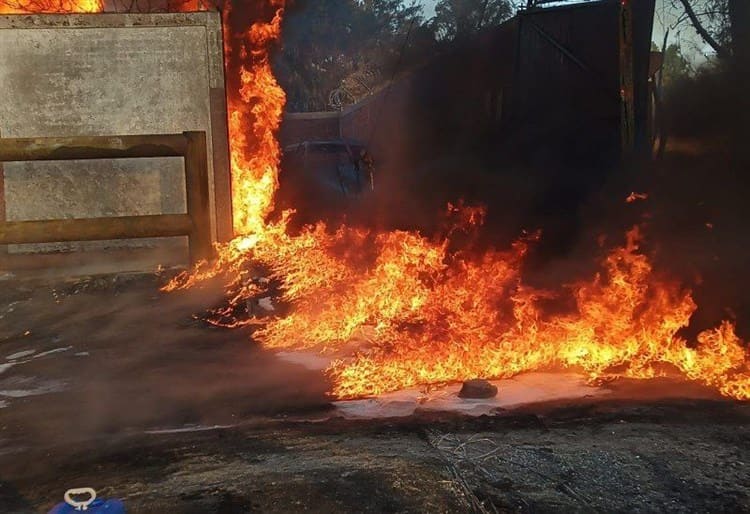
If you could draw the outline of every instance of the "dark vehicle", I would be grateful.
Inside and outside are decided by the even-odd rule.
[[[337,139],[308,141],[287,145],[283,150],[279,207],[284,208],[294,207],[297,211],[297,218],[300,222],[307,223],[322,220],[330,221],[342,218],[353,205],[360,202],[363,196],[371,192],[374,187],[374,168],[373,161],[364,143],[355,140]]]

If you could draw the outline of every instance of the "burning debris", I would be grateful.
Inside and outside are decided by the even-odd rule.
[[[648,198],[648,194],[646,193],[631,192],[627,197],[626,200],[627,203],[631,203],[642,200],[647,200]]]

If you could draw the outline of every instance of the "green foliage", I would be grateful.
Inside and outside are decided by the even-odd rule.
[[[716,36],[717,41],[724,46],[731,47],[731,30],[729,16],[729,0],[705,0],[705,16],[707,20],[707,25],[712,28]]]
[[[431,23],[439,40],[453,40],[459,38],[468,37],[475,33],[483,27],[496,25],[509,18],[512,14],[512,6],[508,0],[439,0],[435,8],[435,16]]]
[[[663,78],[663,82],[666,88],[676,82],[689,76],[693,71],[691,64],[684,56],[679,45],[673,43],[667,47],[663,57],[664,57],[662,68]]]
[[[296,0],[286,12],[283,30],[282,47],[274,62],[275,71],[287,94],[287,110],[300,112],[335,109],[358,100],[386,84],[396,71],[406,70],[427,59],[439,50],[440,43],[474,35],[482,28],[498,24],[512,15],[510,0],[440,0],[436,6],[436,17],[428,21],[423,19],[421,7],[416,3],[403,0]]]
[[[300,0],[287,12],[283,29],[283,46],[274,64],[288,97],[288,109],[292,111],[327,110],[331,108],[332,92],[340,91],[340,103],[349,103],[368,93],[384,81],[394,68],[409,29],[421,37],[410,37],[410,41],[423,41],[425,35],[418,30],[423,26],[420,7],[415,4],[406,4],[400,0]]]

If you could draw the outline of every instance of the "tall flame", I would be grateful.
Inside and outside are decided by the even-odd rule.
[[[231,54],[239,53],[243,61],[239,68],[240,87],[237,95],[229,93],[229,121],[233,200],[234,231],[238,234],[262,234],[265,229],[265,218],[273,208],[273,199],[278,186],[278,169],[280,158],[280,149],[275,135],[279,126],[286,97],[271,71],[268,48],[280,38],[281,24],[285,0],[268,0],[269,4],[276,9],[271,22],[256,21],[243,36],[237,40],[230,39],[231,43],[227,50]],[[230,8],[224,11],[225,32],[229,32]]]
[[[61,13],[65,14],[76,13],[98,13],[103,11],[103,0],[0,0],[0,14],[50,13]]]

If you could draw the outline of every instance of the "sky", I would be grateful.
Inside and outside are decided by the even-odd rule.
[[[419,0],[418,3],[422,5],[423,10],[425,18],[430,19],[434,14],[434,8],[437,0]]]

